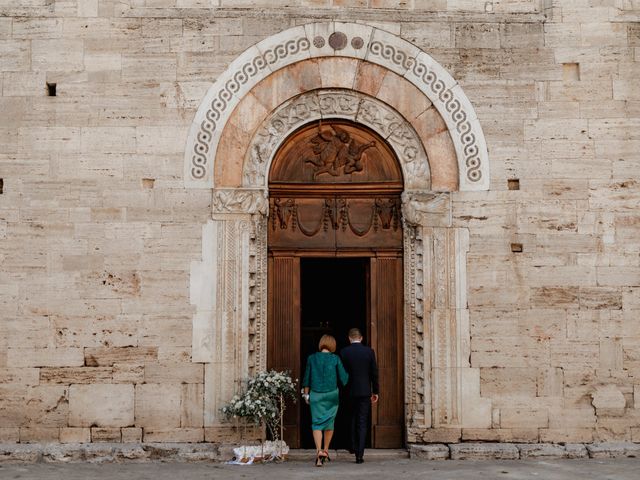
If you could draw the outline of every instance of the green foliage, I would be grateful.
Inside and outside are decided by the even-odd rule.
[[[229,418],[241,418],[257,425],[265,424],[276,441],[279,437],[278,427],[281,423],[284,410],[284,402],[286,398],[296,399],[296,388],[295,383],[288,373],[271,370],[266,372],[261,372],[254,377],[247,380],[243,392],[233,397],[221,410]]]

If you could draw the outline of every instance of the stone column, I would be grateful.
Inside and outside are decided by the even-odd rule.
[[[193,340],[192,361],[205,363],[205,392],[204,411],[205,427],[220,425],[222,419],[220,409],[236,392],[241,381],[249,375],[250,368],[261,362],[253,357],[253,345],[261,340],[261,331],[251,324],[251,320],[262,307],[261,286],[267,279],[261,279],[256,290],[256,271],[262,263],[256,249],[256,239],[263,231],[268,205],[266,194],[263,190],[214,190],[212,219],[203,227],[202,261],[191,263],[191,303],[196,306],[193,324]]]
[[[451,207],[450,194],[406,192],[403,196],[403,215],[407,232],[405,244],[405,268],[410,270],[407,275],[405,316],[407,332],[407,370],[409,429],[409,441],[455,441],[459,439],[461,428],[488,428],[491,424],[491,401],[480,397],[479,370],[469,365],[470,343],[469,317],[467,303],[466,257],[468,249],[468,230],[451,226]]]

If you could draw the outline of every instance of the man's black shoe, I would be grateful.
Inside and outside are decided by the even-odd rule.
[[[360,458],[356,458],[356,464],[360,464],[364,463],[364,461],[362,457],[358,457]]]

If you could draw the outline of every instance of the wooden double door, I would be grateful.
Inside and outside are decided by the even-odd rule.
[[[367,343],[375,350],[379,368],[380,400],[372,409],[369,446],[380,448],[399,448],[404,442],[403,289],[401,195],[403,188],[402,173],[395,154],[383,138],[363,126],[337,119],[324,119],[295,131],[274,156],[269,176],[268,275],[268,342],[267,363],[269,368],[290,371],[295,378],[301,380],[308,355],[316,351],[319,338],[327,332],[335,337],[339,348],[346,346],[348,329],[354,327],[360,328]],[[286,409],[285,439],[293,447],[312,447],[309,407],[299,400]],[[348,447],[349,418],[346,399],[342,398],[336,423],[333,447]]]
[[[268,369],[289,370],[294,378],[301,380],[308,355],[316,351],[320,337],[326,333],[333,335],[338,342],[338,350],[348,344],[347,331],[354,327],[361,328],[366,342],[375,350],[379,371],[380,397],[372,409],[368,446],[375,448],[401,448],[404,444],[404,434],[403,295],[402,257],[400,252],[379,250],[366,252],[271,252],[268,265],[269,290],[268,331]],[[311,435],[309,407],[300,400],[288,406],[285,422],[285,441],[294,448],[314,448]],[[348,448],[349,422],[348,402],[343,392],[335,427],[334,448]]]

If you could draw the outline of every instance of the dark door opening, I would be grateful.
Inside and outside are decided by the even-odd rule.
[[[301,326],[300,371],[303,375],[308,356],[317,351],[318,343],[322,335],[327,334],[333,335],[337,342],[337,353],[348,344],[348,332],[350,328],[359,328],[363,333],[365,342],[369,343],[369,264],[369,258],[302,258],[300,262],[301,278]],[[331,448],[347,449],[349,445],[350,420],[345,389],[341,389],[339,406]],[[309,407],[303,403],[300,410],[300,439],[302,448],[314,448]],[[366,447],[370,446],[369,434]]]

